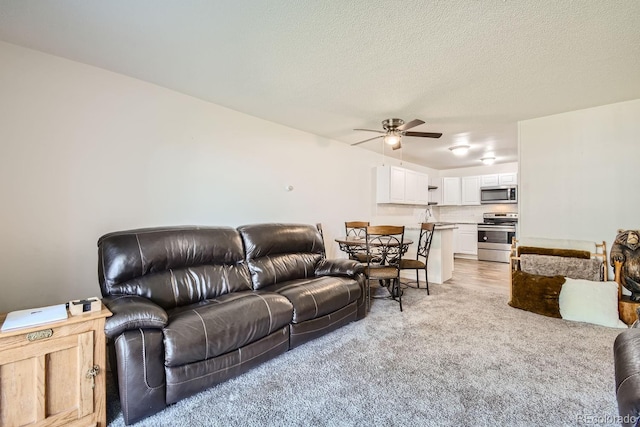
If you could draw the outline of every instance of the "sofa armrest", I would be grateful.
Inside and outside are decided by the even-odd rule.
[[[322,259],[317,265],[315,269],[315,276],[345,276],[354,278],[359,274],[364,272],[364,265],[354,260],[346,259]]]
[[[155,329],[161,329],[167,325],[168,321],[168,316],[165,310],[148,299],[139,296],[131,295],[118,295],[105,297],[101,300],[105,305],[114,315],[106,319],[105,326],[105,333],[108,338],[113,338],[119,335],[126,330],[142,328]]]
[[[636,425],[635,421],[640,419],[640,330],[635,328],[626,330],[617,336],[614,343],[614,360],[615,372],[616,394],[620,416],[628,418],[629,422],[623,422],[623,425]]]

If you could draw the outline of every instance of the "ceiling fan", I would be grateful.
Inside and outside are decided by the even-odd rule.
[[[433,138],[440,138],[443,133],[419,132],[408,132],[407,130],[425,123],[423,120],[416,119],[406,123],[402,119],[394,118],[383,120],[382,124],[384,131],[367,129],[354,129],[354,130],[374,132],[384,134],[351,144],[352,145],[357,145],[379,138],[384,138],[385,143],[391,145],[393,150],[401,148],[401,142],[402,136],[422,137]]]

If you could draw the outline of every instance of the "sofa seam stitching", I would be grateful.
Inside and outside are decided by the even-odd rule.
[[[145,263],[143,254],[141,246],[137,232],[135,235],[137,244],[138,246],[141,262],[141,275],[144,275],[145,273]]]
[[[201,321],[203,327],[205,340],[205,360],[209,358],[208,354],[209,344],[208,335],[206,325],[203,318],[202,317],[195,309],[191,310],[198,316]]]

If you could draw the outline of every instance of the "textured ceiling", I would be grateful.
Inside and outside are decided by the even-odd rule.
[[[485,150],[493,149],[499,162],[517,161],[517,121],[573,110],[640,98],[640,1],[476,0],[425,1],[339,0],[310,1],[288,0],[243,1],[147,0],[36,0],[0,0],[0,40],[40,50],[158,84],[241,112],[350,144],[376,135],[353,128],[381,129],[381,121],[388,118],[421,119],[427,123],[411,130],[444,133],[441,139],[405,137],[402,150],[384,153],[437,169],[477,166]],[[447,148],[461,140],[473,146],[467,157],[457,158]],[[383,143],[378,139],[352,148],[382,151]]]

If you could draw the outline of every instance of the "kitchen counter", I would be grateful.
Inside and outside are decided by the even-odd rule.
[[[446,223],[436,222],[430,250],[427,268],[429,283],[441,284],[448,280],[452,277],[454,262],[454,252],[453,230],[456,228],[455,223]],[[410,246],[408,252],[402,257],[408,259],[415,259],[419,240],[420,224],[415,224],[405,226],[406,231],[405,236],[417,243]],[[408,279],[415,280],[415,273],[410,270],[404,270],[401,274],[403,278]],[[423,287],[425,278],[424,270],[419,270],[419,276]]]
[[[437,230],[449,229],[453,229],[456,228],[456,223],[442,222],[436,222],[435,225]],[[408,230],[421,230],[421,223],[417,224],[405,225],[405,229]]]

